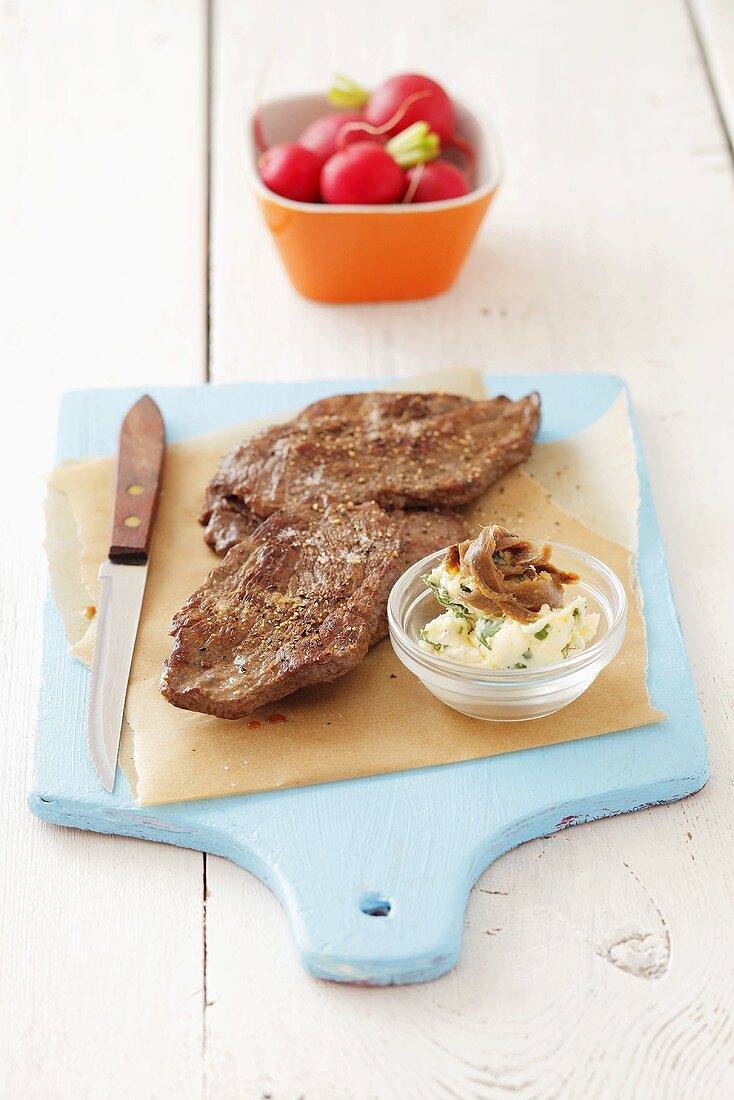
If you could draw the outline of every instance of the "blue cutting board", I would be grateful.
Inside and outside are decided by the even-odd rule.
[[[664,724],[475,761],[291,790],[147,808],[137,807],[120,769],[113,794],[100,787],[86,750],[87,669],[69,656],[60,618],[50,597],[46,606],[41,695],[30,808],[37,816],[56,824],[171,843],[228,857],[256,875],[274,891],[287,911],[300,959],[313,976],[341,981],[375,985],[427,981],[449,970],[459,960],[464,913],[471,886],[493,860],[520,843],[574,824],[680,798],[700,789],[709,775],[705,741],[641,451],[637,442],[641,491],[639,568],[647,623],[651,701],[670,716]],[[290,384],[259,384],[152,389],[164,413],[170,441],[257,416],[294,409],[329,394],[375,388],[374,379]],[[593,423],[619,395],[622,381],[606,375],[488,376],[489,389],[517,397],[537,387],[543,397],[543,440],[561,439]],[[65,396],[60,411],[58,459],[112,454],[122,416],[142,390],[86,390]]]

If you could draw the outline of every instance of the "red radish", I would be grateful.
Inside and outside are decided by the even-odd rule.
[[[319,198],[319,180],[321,164],[318,158],[312,151],[292,142],[275,143],[263,153],[258,162],[261,177],[266,186],[273,192],[291,200],[305,202],[317,202]]]
[[[339,149],[350,143],[362,140],[380,140],[357,129],[347,129],[346,124],[358,123],[362,122],[362,115],[351,112],[341,112],[320,117],[305,128],[299,139],[299,144],[312,151],[317,157],[321,166]]]
[[[321,195],[325,202],[333,204],[386,204],[399,202],[405,190],[405,174],[383,147],[373,142],[357,142],[334,154],[326,163],[321,172]]]
[[[401,74],[388,80],[371,94],[344,76],[340,76],[327,94],[329,101],[336,106],[358,109],[364,106],[363,121],[345,124],[345,133],[359,131],[365,135],[394,135],[418,122],[425,122],[429,130],[438,134],[442,146],[452,146],[466,158],[466,172],[469,179],[473,176],[476,159],[473,147],[455,129],[456,121],[453,103],[443,88],[430,78],[417,74]]]
[[[408,185],[405,201],[413,203],[438,201],[457,198],[469,193],[470,188],[464,175],[457,167],[445,161],[433,161],[410,169],[407,173]]]
[[[448,95],[436,82],[425,76],[417,74],[403,74],[388,79],[372,93],[364,110],[364,121],[373,127],[380,128],[395,120],[386,132],[392,135],[419,121],[426,122],[430,130],[438,134],[442,145],[449,142],[454,132],[456,120],[454,106]],[[403,105],[406,109],[400,114]]]

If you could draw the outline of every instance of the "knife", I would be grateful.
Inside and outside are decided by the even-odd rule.
[[[100,590],[97,614],[97,630],[92,663],[88,724],[88,747],[91,759],[105,789],[111,793],[114,786],[125,700],[147,576],[149,550],[158,506],[165,441],[165,428],[160,410],[150,396],[145,395],[128,411],[121,426],[116,463],[113,525],[108,559],[99,567]]]

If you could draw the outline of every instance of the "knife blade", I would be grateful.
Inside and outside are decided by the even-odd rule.
[[[100,590],[97,614],[97,631],[92,662],[88,723],[88,751],[103,786],[110,793],[114,786],[125,700],[147,577],[150,546],[159,500],[165,440],[165,427],[159,408],[146,394],[129,410],[122,423],[117,452],[112,533],[108,558],[100,567]]]

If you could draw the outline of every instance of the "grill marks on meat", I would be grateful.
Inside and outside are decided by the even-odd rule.
[[[563,586],[578,582],[578,575],[560,569],[550,561],[551,547],[546,544],[540,547],[498,525],[483,527],[476,538],[450,547],[445,558],[445,567],[452,572],[458,572],[472,582],[472,594],[465,600],[473,609],[494,616],[505,615],[521,622],[534,622],[544,603],[553,609],[562,607],[564,600]]]
[[[529,455],[539,425],[540,399],[536,393],[514,402],[502,396],[481,402],[447,394],[373,393],[328,398],[313,405],[287,423],[273,427],[238,445],[223,458],[218,471],[208,487],[201,522],[207,525],[221,500],[238,500],[257,516],[266,517],[281,508],[374,500],[387,509],[464,505],[476,499],[486,488]]]
[[[161,692],[175,706],[232,719],[239,718],[308,684],[333,681],[359,664],[385,627],[384,609],[390,588],[403,570],[403,544],[397,522],[373,503],[353,507],[337,505],[321,513],[282,510],[271,517],[231,550],[175,617],[172,629],[174,647],[163,669]]]

